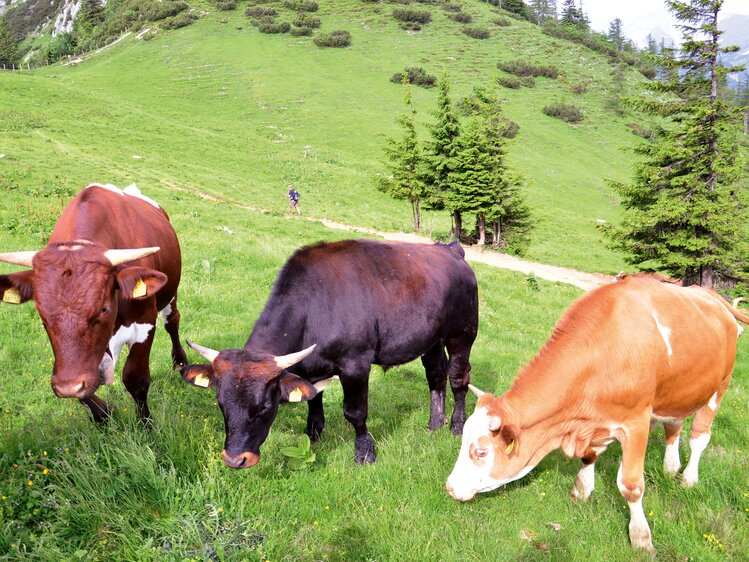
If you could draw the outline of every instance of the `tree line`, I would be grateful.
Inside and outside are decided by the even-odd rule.
[[[421,230],[421,209],[448,211],[451,215],[453,236],[459,240],[467,236],[483,246],[490,239],[492,247],[522,253],[528,244],[532,221],[529,208],[525,200],[522,177],[508,169],[505,159],[507,132],[516,130],[516,126],[502,115],[500,102],[495,92],[487,88],[478,87],[456,107],[451,98],[449,77],[445,76],[439,80],[435,123],[429,126],[429,140],[421,140],[417,133],[415,118],[416,114],[407,77],[404,76],[406,113],[396,120],[402,129],[402,137],[388,140],[384,149],[386,157],[385,167],[386,173],[378,177],[377,188],[396,199],[407,200],[411,204],[415,231]],[[476,216],[476,226],[467,233],[462,220],[466,212]]]

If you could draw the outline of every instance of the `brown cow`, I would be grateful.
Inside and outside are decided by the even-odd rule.
[[[108,405],[94,394],[101,384],[112,384],[115,365],[123,344],[131,348],[123,370],[123,382],[137,404],[140,417],[144,422],[150,419],[147,397],[150,380],[149,357],[157,317],[160,312],[172,341],[173,366],[184,365],[188,361],[179,340],[178,331],[180,317],[176,304],[177,288],[180,280],[181,260],[178,240],[166,214],[154,201],[143,196],[135,186],[120,190],[112,186],[91,185],[82,191],[66,206],[56,224],[46,247],[38,252],[20,252],[0,254],[0,261],[31,267],[31,270],[0,276],[0,293],[4,302],[19,304],[33,298],[51,343],[55,359],[52,377],[52,388],[57,396],[79,398],[90,410],[95,421],[105,421],[109,412]]]
[[[710,439],[710,427],[730,379],[735,359],[737,338],[742,330],[735,320],[749,321],[715,293],[698,287],[684,288],[639,275],[619,277],[617,281],[589,292],[576,301],[557,324],[550,340],[505,394],[499,397],[471,388],[478,397],[475,410],[465,424],[460,455],[445,487],[456,500],[468,501],[478,493],[492,490],[527,475],[548,453],[560,447],[566,455],[581,458],[583,464],[571,493],[573,499],[587,500],[594,487],[594,462],[614,439],[621,442],[622,459],[617,478],[618,487],[631,509],[629,532],[632,546],[652,549],[651,533],[641,505],[644,491],[644,458],[651,422],[663,422],[666,436],[665,471],[675,475],[680,468],[679,437],[684,418],[696,413],[691,430],[691,456],[682,478],[686,486],[697,483],[699,459]]]

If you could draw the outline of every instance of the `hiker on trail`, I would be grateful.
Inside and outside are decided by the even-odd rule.
[[[296,209],[298,216],[301,216],[301,212],[299,207],[299,203],[300,195],[298,191],[294,189],[293,185],[289,185],[288,197],[289,201],[289,214],[291,214],[293,209]]]

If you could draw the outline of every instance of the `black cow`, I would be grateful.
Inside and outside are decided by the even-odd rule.
[[[222,459],[230,468],[248,468],[259,462],[259,448],[266,439],[280,402],[310,402],[306,432],[315,441],[324,429],[322,391],[336,375],[342,384],[344,417],[356,428],[355,459],[358,464],[375,462],[374,444],[366,426],[368,410],[368,379],[372,363],[384,366],[401,365],[421,356],[431,393],[429,430],[436,430],[445,423],[445,385],[448,374],[456,402],[450,423],[453,433],[461,434],[465,418],[465,396],[470,378],[469,355],[478,327],[478,300],[476,279],[458,243],[429,245],[356,240],[313,245],[299,250],[286,263],[275,282],[271,295],[244,348],[213,351],[188,341],[188,345],[212,363],[208,365],[188,365],[181,372],[186,382],[202,387],[215,386],[218,403],[224,416],[226,436]],[[296,364],[293,374],[286,369]]]

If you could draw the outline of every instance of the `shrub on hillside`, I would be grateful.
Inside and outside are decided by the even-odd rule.
[[[235,9],[239,0],[214,0],[214,3],[218,11],[230,11]]]
[[[291,29],[291,24],[287,21],[282,22],[262,23],[258,25],[258,29],[261,33],[270,34],[289,33]]]
[[[311,16],[305,13],[298,16],[293,22],[293,26],[302,27],[312,29],[319,28],[321,24],[321,21],[319,17]]]
[[[400,21],[407,22],[415,22],[421,24],[428,24],[431,20],[431,12],[424,10],[408,8],[395,8],[392,13],[394,18]]]
[[[655,140],[655,132],[644,127],[640,123],[632,122],[625,125],[630,128],[632,133],[648,140]]]
[[[578,94],[582,94],[586,92],[588,87],[588,83],[586,82],[582,82],[572,85],[570,89],[572,93]]]
[[[494,24],[500,27],[507,27],[512,25],[512,23],[509,19],[501,17],[493,20]]]
[[[498,84],[506,88],[514,89],[518,89],[522,87],[533,87],[535,83],[533,76],[524,76],[520,77],[512,75],[502,75],[497,78]]]
[[[543,112],[547,115],[561,119],[568,123],[579,123],[583,118],[583,113],[578,107],[573,104],[557,103],[556,103],[543,107]]]
[[[456,4],[442,4],[443,11],[444,10],[448,12],[460,12],[462,8],[461,7],[460,5]]]
[[[309,0],[286,0],[283,5],[288,9],[300,12],[316,12],[319,7],[317,2]]]
[[[558,78],[558,70],[553,66],[544,66],[536,65],[520,60],[515,61],[501,62],[497,63],[497,67],[505,72],[519,76],[544,77],[554,79]]]
[[[317,46],[322,48],[327,47],[347,47],[351,45],[351,36],[349,32],[345,30],[338,30],[328,33],[322,33],[316,36],[313,41]]]
[[[189,12],[183,12],[175,16],[166,18],[159,23],[159,27],[163,29],[176,29],[188,26],[196,20],[196,16]]]
[[[290,30],[290,35],[295,36],[312,36],[313,32],[312,28],[308,27],[295,27]]]
[[[459,12],[449,15],[450,19],[459,23],[467,24],[472,22],[472,17],[469,13]]]
[[[422,67],[408,67],[402,72],[396,73],[391,77],[390,81],[394,83],[404,83],[404,77],[406,82],[426,88],[430,88],[434,86],[436,82],[436,76],[427,74]]]
[[[402,22],[399,27],[404,30],[407,31],[419,31],[422,29],[422,25],[420,23],[416,22]]]
[[[258,18],[254,18],[250,20],[251,26],[258,27],[262,25],[269,25],[275,23],[275,16],[262,16]]]
[[[277,11],[273,8],[266,8],[258,6],[251,6],[246,9],[245,14],[246,16],[254,18],[269,17],[274,17],[277,15]]]
[[[491,34],[489,30],[483,27],[477,26],[466,26],[462,28],[462,32],[470,37],[478,39],[485,39],[489,38]]]

